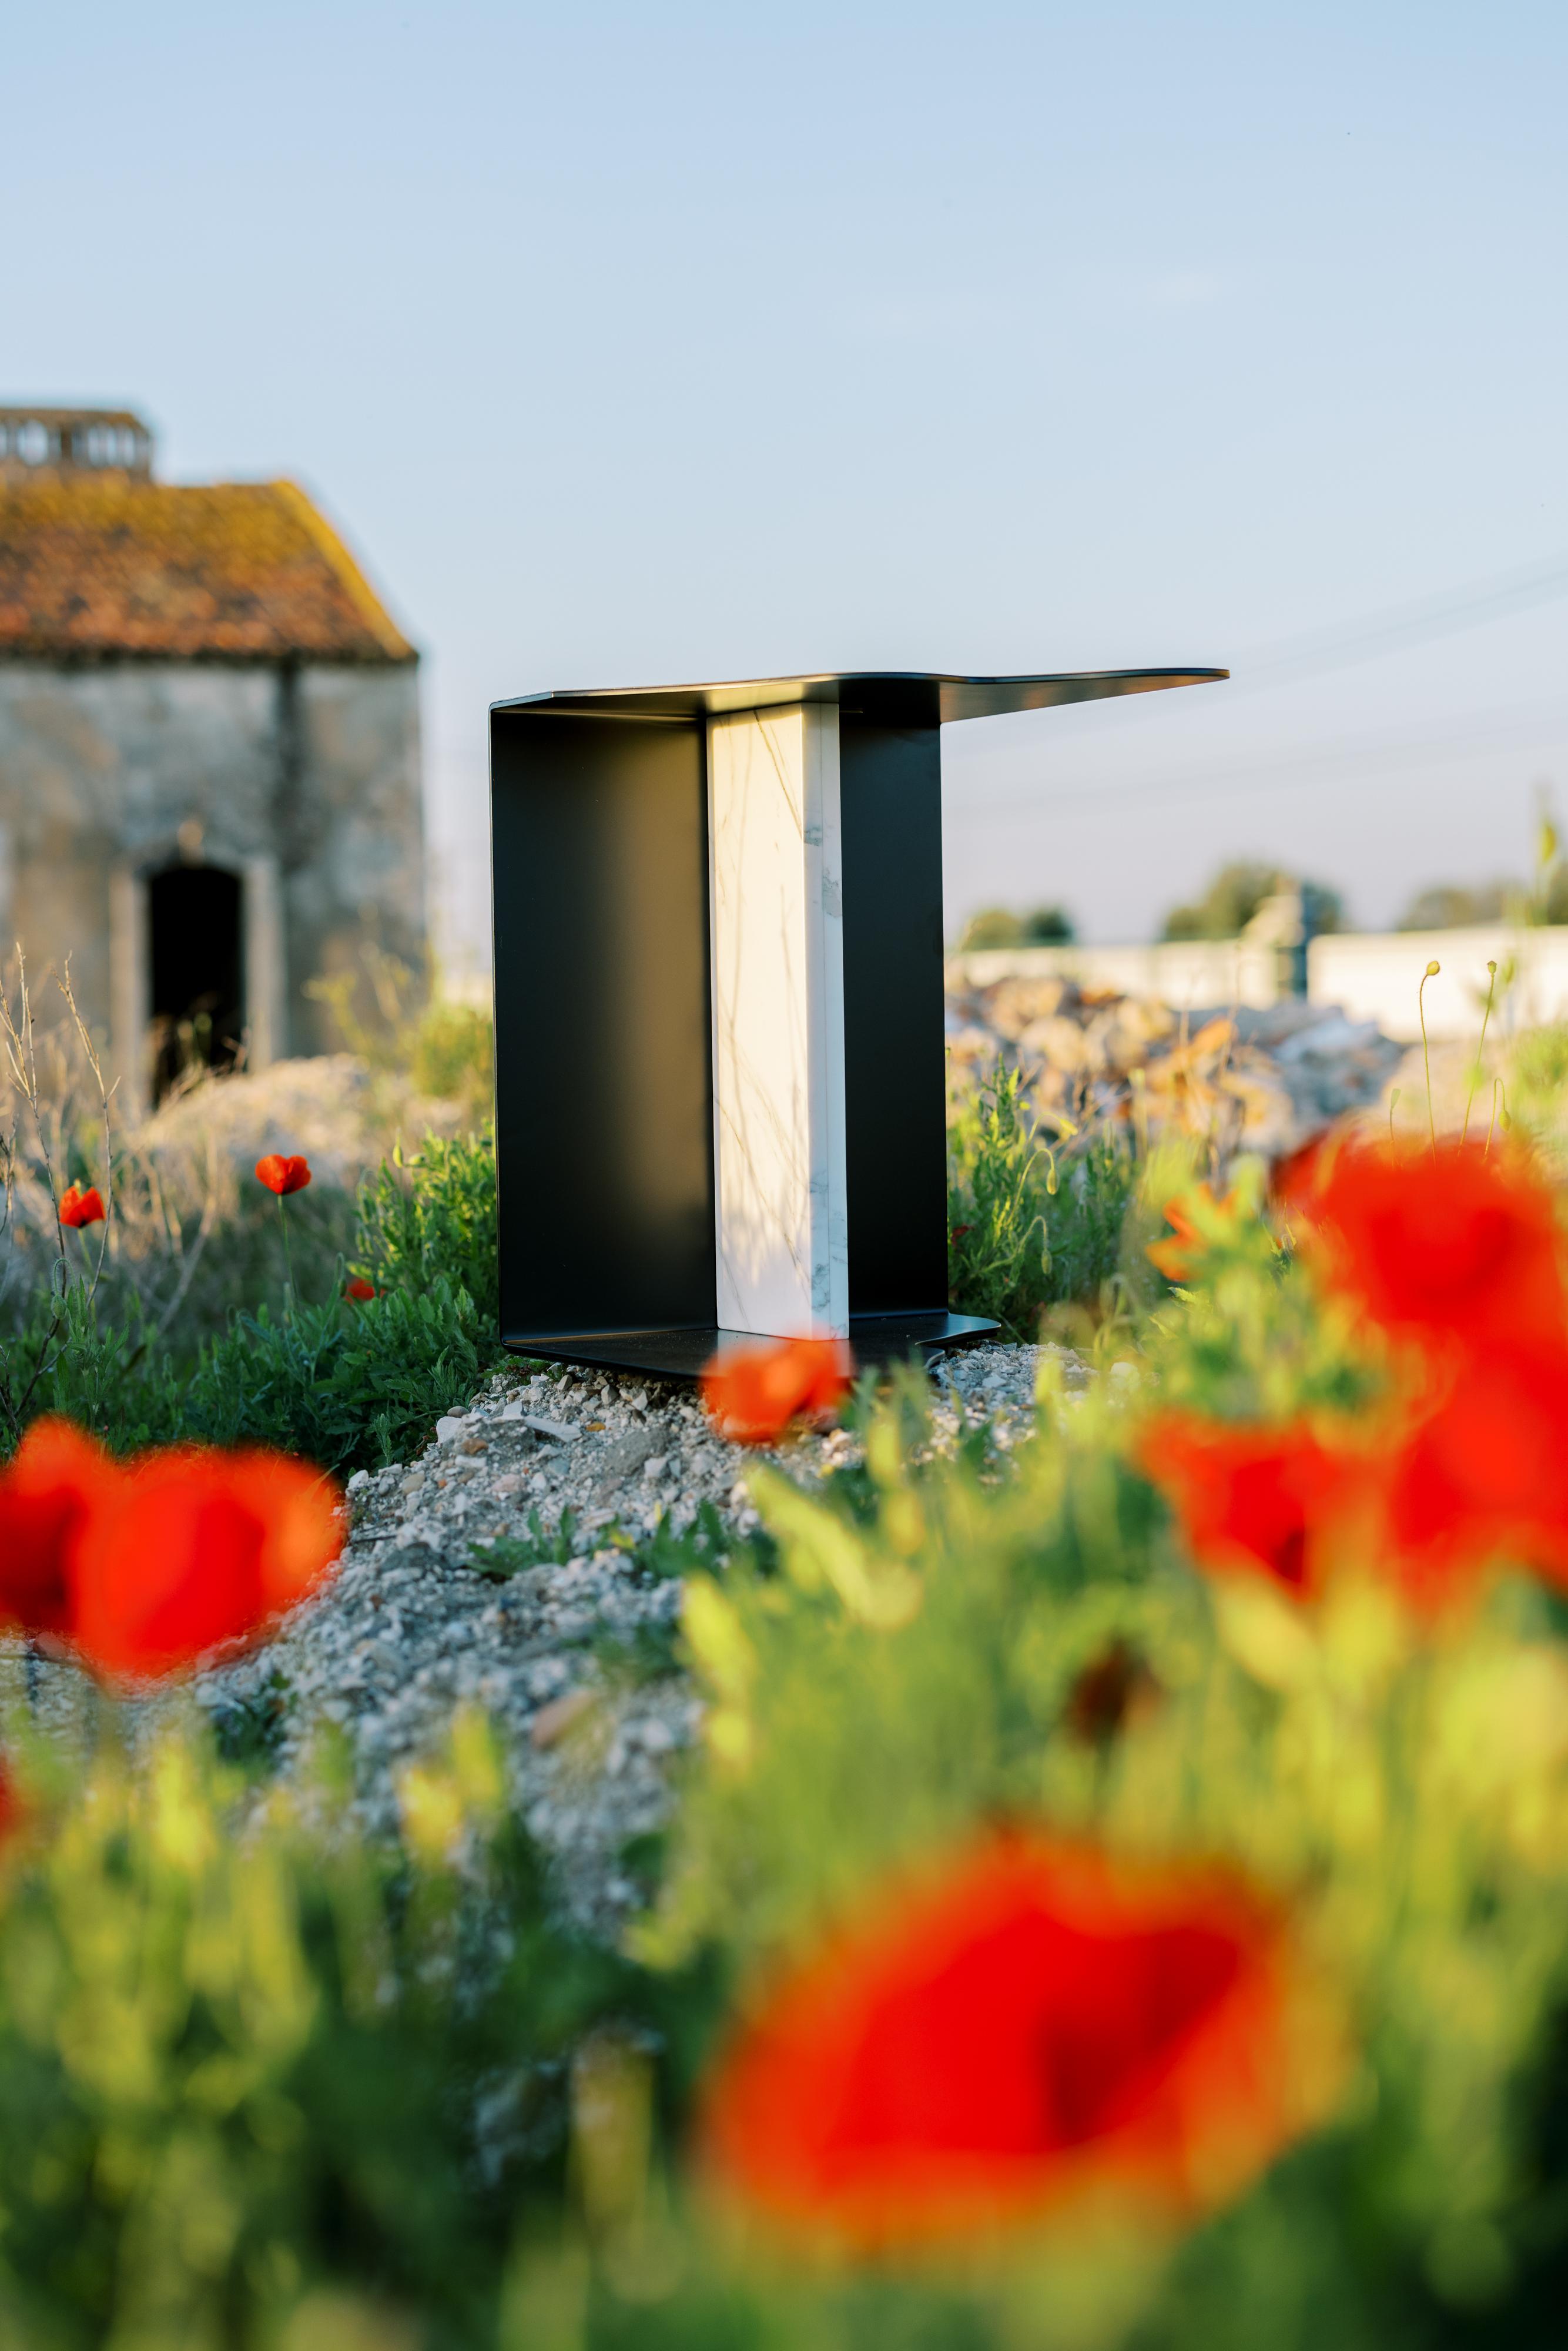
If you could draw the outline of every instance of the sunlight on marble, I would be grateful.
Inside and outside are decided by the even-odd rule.
[[[831,705],[800,705],[711,719],[708,729],[718,1322],[733,1330],[765,1334],[848,1333],[838,710]]]

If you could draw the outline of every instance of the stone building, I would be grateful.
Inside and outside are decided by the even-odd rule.
[[[331,528],[292,482],[177,486],[155,479],[148,427],[126,412],[0,408],[0,945],[20,942],[34,975],[67,960],[88,1021],[105,1035],[126,1110],[158,1092],[183,1054],[258,1066],[329,1043],[308,980],[355,963],[366,940],[416,961],[423,945],[423,887],[416,657]]]

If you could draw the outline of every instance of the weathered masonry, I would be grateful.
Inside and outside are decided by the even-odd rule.
[[[152,434],[132,413],[0,407],[0,946],[20,942],[35,976],[68,958],[85,1017],[107,1036],[124,1107],[144,1103],[193,1053],[224,1065],[242,1049],[251,1068],[328,1043],[306,982],[354,962],[365,939],[414,958],[424,936],[416,657],[330,527],[293,483],[170,485],[153,478]]]

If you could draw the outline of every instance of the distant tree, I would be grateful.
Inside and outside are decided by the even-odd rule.
[[[1306,930],[1314,935],[1340,929],[1344,915],[1341,895],[1324,883],[1297,880],[1275,867],[1239,860],[1220,868],[1199,900],[1174,908],[1166,918],[1161,935],[1166,940],[1237,938],[1267,898],[1292,889],[1300,892]]]
[[[1071,942],[1076,936],[1075,927],[1067,911],[1059,905],[1046,905],[1022,914],[1002,908],[983,909],[970,917],[958,939],[958,951],[1066,943]]]
[[[1076,939],[1075,925],[1068,911],[1061,905],[1052,904],[1036,908],[1023,918],[1025,943],[1032,945],[1068,944]]]
[[[1017,914],[1004,908],[988,908],[977,912],[970,917],[960,935],[957,944],[959,951],[1015,946],[1023,942],[1023,922]]]
[[[1448,929],[1500,920],[1511,902],[1525,895],[1521,886],[1501,881],[1481,885],[1435,884],[1424,888],[1412,898],[1396,926],[1401,932]],[[1549,883],[1548,906],[1551,901],[1551,887]],[[1547,919],[1558,919],[1548,913]]]
[[[1263,902],[1281,886],[1282,877],[1275,867],[1238,861],[1221,867],[1201,897],[1191,904],[1176,905],[1166,917],[1162,935],[1168,940],[1236,938]]]
[[[1313,936],[1340,932],[1343,925],[1344,911],[1342,894],[1328,885],[1309,881],[1301,883],[1304,926],[1309,935]]]

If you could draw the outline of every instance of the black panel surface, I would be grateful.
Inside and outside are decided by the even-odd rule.
[[[491,718],[501,1332],[509,1343],[540,1333],[712,1323],[716,1313],[712,1170],[705,749],[699,726],[496,712]]]
[[[609,1335],[564,1333],[510,1343],[519,1353],[541,1358],[695,1382],[713,1355],[734,1346],[757,1345],[757,1338],[708,1326],[624,1332]],[[891,1364],[940,1350],[972,1344],[997,1334],[998,1323],[982,1318],[939,1312],[852,1320],[850,1343],[857,1368]]]
[[[546,707],[565,713],[688,723],[716,714],[810,702],[833,703],[886,726],[920,726],[1222,680],[1229,674],[1222,669],[1163,667],[1155,669],[971,677],[925,672],[820,673],[745,681],[695,683],[667,687],[557,692],[526,696],[493,707],[519,709]]]
[[[947,1297],[943,921],[939,732],[936,726],[898,730],[854,718],[845,711],[841,725],[846,1137],[851,1315],[945,1311]]]

